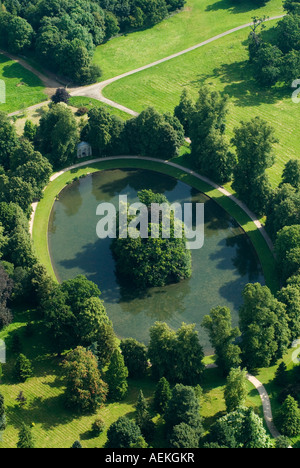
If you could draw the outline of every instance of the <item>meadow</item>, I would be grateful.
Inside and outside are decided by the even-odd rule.
[[[0,54],[0,80],[4,81],[6,89],[6,103],[0,103],[0,111],[11,113],[18,110],[21,110],[47,100],[47,96],[44,92],[44,86],[38,77],[15,62]]]

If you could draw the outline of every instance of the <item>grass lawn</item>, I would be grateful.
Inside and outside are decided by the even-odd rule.
[[[40,79],[17,63],[0,54],[0,80],[5,81],[6,91],[6,103],[0,104],[0,111],[9,113],[26,108],[47,100],[47,97],[43,91],[44,87]]]
[[[94,57],[94,62],[101,66],[103,73],[101,81],[148,64],[188,48],[233,28],[249,23],[254,16],[276,16],[283,13],[282,0],[270,0],[264,6],[259,8],[250,0],[243,0],[243,2],[236,2],[232,0],[187,0],[184,10],[156,25],[152,28],[120,36],[97,48]]]
[[[227,129],[228,139],[232,136],[233,128],[242,121],[258,115],[264,119],[275,128],[279,144],[275,145],[276,163],[269,171],[270,178],[273,186],[277,186],[280,181],[284,164],[291,158],[298,158],[300,153],[300,133],[298,123],[300,116],[300,106],[292,102],[290,90],[279,88],[259,88],[253,78],[251,69],[247,62],[247,48],[246,41],[249,31],[242,30],[199,49],[150,69],[113,83],[104,89],[105,96],[138,112],[151,105],[161,112],[172,112],[179,101],[183,88],[187,88],[195,100],[200,86],[204,84],[229,95],[230,101],[229,113],[227,119]],[[274,26],[275,22],[269,22],[268,27]]]

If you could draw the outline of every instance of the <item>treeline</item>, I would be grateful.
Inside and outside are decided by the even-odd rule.
[[[0,20],[0,46],[10,52],[18,54],[31,51],[41,64],[71,81],[80,84],[88,84],[96,81],[101,75],[101,69],[92,62],[94,48],[106,41],[121,31],[145,27],[149,27],[163,20],[169,13],[184,5],[184,0],[125,0],[117,1],[67,0],[62,1],[50,0],[34,0],[30,1],[4,0],[1,5]]]
[[[280,20],[275,28],[271,39],[263,32],[265,18],[255,18],[253,27],[249,39],[249,61],[253,68],[255,78],[256,78],[260,85],[271,86],[281,82],[290,87],[293,81],[299,78],[300,74],[300,2],[292,0],[286,0],[284,3],[284,8],[287,14],[284,18]]]

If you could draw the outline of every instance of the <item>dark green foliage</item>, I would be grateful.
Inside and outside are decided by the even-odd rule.
[[[300,335],[300,288],[293,285],[289,285],[286,287],[281,289],[278,294],[277,299],[282,303],[286,305],[287,314],[289,321],[289,326],[291,333],[291,339],[294,340],[298,339]]]
[[[282,184],[289,184],[293,187],[298,191],[300,190],[300,161],[297,159],[290,159],[286,164],[283,172],[282,179]]]
[[[230,372],[227,378],[224,394],[227,412],[232,412],[245,404],[246,398],[248,394],[247,383],[247,371],[239,368],[233,368]]]
[[[284,227],[300,224],[300,192],[290,185],[288,184],[284,184],[274,191],[267,207],[267,217],[266,228],[273,239],[275,240],[278,232]]]
[[[152,365],[151,367],[154,378],[158,379],[165,377],[168,381],[176,383],[182,383],[188,385],[196,385],[200,383],[202,379],[203,373],[205,367],[202,361],[204,357],[204,353],[199,341],[198,332],[195,331],[195,325],[190,325],[182,324],[182,327],[176,332],[170,329],[166,323],[157,322],[150,330],[150,342],[148,350],[148,354]]]
[[[37,125],[32,122],[33,121],[27,120],[26,120],[24,128],[24,132],[23,135],[25,139],[26,137],[29,141],[33,142],[34,141],[37,130]]]
[[[20,353],[16,361],[15,368],[15,375],[16,379],[20,382],[24,382],[31,377],[32,377],[33,373],[32,366],[30,361],[25,355],[21,354]]]
[[[5,407],[4,402],[4,398],[2,394],[0,392],[0,434],[5,430],[7,426],[6,421]]]
[[[102,380],[98,368],[96,359],[92,353],[81,347],[78,347],[74,350],[69,352],[63,364],[66,385],[65,396],[65,403],[67,407],[74,408],[78,411],[84,413],[90,413],[94,412],[105,402],[107,393],[107,386]]]
[[[101,294],[96,284],[86,279],[86,277],[80,275],[73,279],[64,282],[60,285],[56,285],[50,286],[50,290],[42,304],[47,321],[47,325],[54,339],[57,340],[57,349],[60,350],[79,345],[88,346],[106,336],[111,350],[111,334],[109,330],[103,329],[103,325],[111,325],[106,313],[105,306],[98,296]],[[100,350],[102,362],[106,361],[107,355]]]
[[[233,170],[236,163],[236,158],[229,150],[229,145],[225,136],[225,122],[228,104],[228,96],[222,97],[219,92],[211,91],[207,86],[200,89],[198,100],[190,114],[189,125],[189,134],[191,141],[191,157],[193,165],[200,173],[209,177],[215,182],[222,184],[231,180]]]
[[[24,423],[23,423],[21,428],[19,432],[19,439],[17,443],[17,448],[22,449],[31,449],[35,448],[34,438],[33,438],[31,428]]]
[[[240,199],[246,203],[251,210],[258,214],[264,213],[271,195],[271,187],[266,174],[266,170],[274,164],[275,160],[273,152],[273,146],[277,141],[274,135],[275,131],[267,122],[258,117],[246,122],[241,122],[241,126],[234,130],[234,137],[231,143],[236,147],[236,151],[238,163],[234,171],[234,176],[233,187],[236,191]]]
[[[174,427],[172,434],[170,438],[170,447],[175,449],[177,448],[181,449],[186,448],[199,448],[199,436],[197,432],[189,425],[185,423],[181,423]]]
[[[126,122],[124,138],[128,146],[127,152],[130,154],[135,154],[167,160],[179,155],[179,150],[183,142],[184,129],[176,117],[172,118],[168,115],[159,114],[154,108],[150,107],[145,110],[137,117]]]
[[[10,159],[12,153],[18,143],[15,127],[12,124],[5,113],[0,112],[0,164],[5,170],[9,169]]]
[[[268,367],[282,357],[290,343],[291,338],[285,306],[276,299],[268,288],[257,283],[258,284],[248,284],[245,288],[243,294],[244,303],[240,309],[239,313],[240,319],[240,327],[243,338],[241,343],[241,347],[243,355],[243,362],[245,366],[250,371],[257,368]]]
[[[97,436],[98,436],[104,432],[105,428],[105,424],[102,418],[97,418],[92,425],[92,432]]]
[[[126,239],[119,236],[113,240],[111,247],[116,263],[117,273],[120,279],[140,289],[144,290],[151,287],[158,287],[178,282],[191,276],[191,252],[186,247],[186,239],[183,231],[184,225],[175,219],[174,214],[171,210],[165,216],[170,222],[169,234],[161,218],[157,226],[158,237],[152,236],[152,230],[155,225],[147,220],[146,232],[148,238],[129,236]],[[143,196],[139,200],[147,200],[156,203],[157,196],[150,191],[148,191],[146,199],[144,191],[138,194]],[[177,223],[182,231],[182,237],[180,238],[175,235]],[[128,225],[130,230],[131,223],[136,217],[128,215]],[[144,219],[150,217],[148,211]]]
[[[168,404],[172,396],[172,392],[169,384],[165,377],[162,377],[159,381],[156,387],[154,398],[154,410],[158,413],[162,415],[164,414],[168,406]]]
[[[278,271],[283,282],[286,282],[288,278],[294,275],[299,271],[300,265],[300,254],[299,250],[300,240],[300,225],[296,224],[298,225],[287,226],[282,229],[278,232],[277,238],[275,244],[275,248],[278,270]]]
[[[122,400],[125,396],[127,392],[128,388],[128,384],[127,380],[128,376],[128,370],[124,363],[124,359],[122,355],[117,348],[113,353],[111,357],[110,363],[106,372],[105,376],[105,380],[108,385],[109,392],[108,395],[109,399],[118,401]]]
[[[128,369],[129,377],[134,378],[140,378],[144,376],[148,368],[147,349],[145,345],[139,342],[132,338],[128,338],[121,341],[120,348],[122,352],[124,359],[125,365]]]
[[[118,449],[129,448],[135,444],[137,444],[142,436],[140,429],[135,422],[124,416],[119,418],[116,422],[111,425],[108,431],[107,435],[108,439],[105,448],[116,448]]]
[[[153,437],[155,429],[155,426],[151,418],[149,411],[149,406],[143,394],[142,390],[140,390],[136,406],[136,424],[140,427],[142,434],[146,441],[151,440]]]
[[[283,436],[279,436],[276,440],[276,444],[275,448],[280,449],[287,449],[291,447],[291,442],[287,437]]]
[[[298,404],[292,396],[288,396],[278,411],[276,415],[276,423],[278,427],[282,434],[289,437],[294,437],[300,435],[300,410]]]
[[[194,104],[188,93],[187,89],[185,88],[184,87],[178,106],[175,107],[174,112],[175,118],[176,116],[184,128],[185,134],[188,137],[190,134],[190,123],[191,117],[195,109],[194,108]]]
[[[75,441],[71,448],[77,448],[75,449],[82,448],[83,448],[80,442],[79,441]]]
[[[172,438],[173,432],[175,427],[183,423],[189,426],[193,433],[194,438],[199,440],[203,433],[202,420],[200,413],[200,406],[195,394],[194,389],[191,387],[185,386],[181,384],[177,384],[172,391],[172,396],[170,400],[166,411],[164,417],[166,424],[166,430],[170,438]]]
[[[76,120],[71,110],[63,103],[60,103],[55,105],[45,113],[41,117],[35,140],[38,149],[44,156],[48,158],[54,169],[58,169],[72,162],[75,157],[77,144],[79,143],[79,132]]]
[[[219,307],[211,310],[210,315],[204,317],[202,324],[203,327],[208,331],[211,345],[214,347],[217,358],[216,362],[218,366],[225,375],[228,375],[231,369],[238,367],[241,363],[241,349],[233,341],[240,336],[240,332],[238,328],[232,328],[232,318],[230,309],[225,307]]]
[[[285,387],[286,386],[288,381],[287,374],[287,367],[285,363],[283,361],[278,367],[276,372],[274,381],[276,384],[277,385],[281,387]]]
[[[68,104],[70,97],[71,97],[67,90],[64,88],[58,88],[55,93],[52,97],[51,100],[56,104],[62,102]]]
[[[254,413],[253,409],[245,408],[240,408],[235,411],[221,418],[211,426],[209,437],[209,442],[218,444],[221,446],[229,448],[272,448],[272,443],[263,426],[263,420]]]

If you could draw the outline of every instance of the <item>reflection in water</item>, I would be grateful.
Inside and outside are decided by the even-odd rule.
[[[206,332],[200,326],[204,315],[208,314],[211,308],[219,305],[231,307],[233,313],[234,325],[238,323],[238,309],[242,301],[242,290],[248,282],[264,282],[260,264],[250,242],[242,230],[228,214],[214,202],[187,185],[172,178],[155,172],[139,170],[113,170],[97,173],[80,180],[62,192],[59,201],[55,202],[49,225],[49,244],[53,265],[58,277],[61,281],[83,274],[99,285],[109,316],[113,322],[116,333],[121,337],[133,337],[148,344],[149,338],[149,329],[157,320],[165,321],[176,330],[182,322],[196,323],[202,345],[207,353],[212,352]],[[110,247],[111,239],[101,240],[96,237],[96,225],[99,219],[96,215],[97,205],[101,202],[112,202],[118,207],[118,195],[127,195],[129,203],[137,202],[137,192],[144,188],[165,194],[170,202],[194,202],[205,203],[205,243],[202,249],[192,251],[193,273],[191,278],[180,283],[152,289],[142,292],[119,283],[115,273],[115,266]]]

